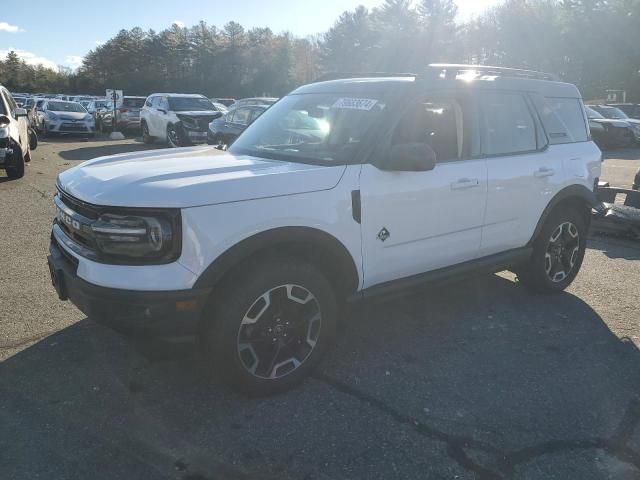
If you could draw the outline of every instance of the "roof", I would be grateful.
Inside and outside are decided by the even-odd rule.
[[[242,101],[255,100],[272,101],[276,101],[279,99],[276,97],[248,97],[244,98],[236,100],[238,102]]]
[[[153,93],[148,96],[159,96],[157,95],[166,96],[176,97],[193,98],[206,98],[204,95],[200,94],[178,93]],[[146,97],[140,97],[143,98],[148,98]]]
[[[545,96],[554,96],[574,98],[581,98],[580,93],[574,85],[558,81],[553,75],[529,70],[484,66],[447,64],[435,64],[429,66],[423,74],[394,73],[352,74],[336,74],[339,78],[323,81],[326,76],[318,82],[303,86],[295,90],[292,94],[313,93],[383,93],[390,90],[407,89],[417,85],[426,88],[447,88],[451,87],[468,89],[473,88],[537,92]]]

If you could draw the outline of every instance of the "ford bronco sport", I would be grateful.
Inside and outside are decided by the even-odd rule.
[[[575,87],[538,72],[475,66],[431,65],[424,75],[377,75],[321,81],[298,88],[272,106],[236,140],[224,155],[210,147],[130,153],[94,159],[61,173],[57,181],[56,210],[48,260],[53,282],[61,299],[70,299],[88,316],[123,330],[162,334],[196,334],[210,361],[228,381],[245,392],[264,394],[288,388],[308,375],[332,341],[341,302],[417,287],[453,275],[513,269],[523,285],[544,293],[560,292],[574,280],[583,260],[592,204],[601,165],[601,152],[591,140],[581,96]]]

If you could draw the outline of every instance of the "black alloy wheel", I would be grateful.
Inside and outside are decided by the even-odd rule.
[[[572,223],[568,221],[559,225],[554,231],[549,240],[545,256],[545,271],[548,277],[552,282],[557,283],[561,282],[567,278],[571,273],[577,262],[580,248],[580,236],[577,227]]]
[[[237,350],[243,366],[250,374],[263,379],[273,379],[282,377],[293,372],[305,362],[317,344],[322,325],[322,317],[319,304],[314,295],[305,288],[298,285],[288,284],[274,287],[257,298],[242,319],[237,335]]]

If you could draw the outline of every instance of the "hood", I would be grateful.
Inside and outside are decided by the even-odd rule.
[[[80,120],[84,119],[87,115],[87,112],[71,112],[61,111],[49,110],[57,116],[62,120]]]
[[[58,175],[58,184],[64,191],[81,200],[95,205],[133,207],[181,208],[296,194],[329,189],[337,185],[346,167],[341,165],[328,167],[264,159],[248,156],[236,156],[208,146],[130,153],[98,158],[85,162]]]
[[[603,119],[593,118],[588,120],[590,121],[604,125],[608,125],[616,127],[628,127],[630,126],[627,120],[608,119]]]
[[[200,117],[209,117],[221,112],[214,110],[210,110],[212,111],[183,111],[175,112],[177,116],[181,116]]]

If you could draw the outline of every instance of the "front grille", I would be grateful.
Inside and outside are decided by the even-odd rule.
[[[99,216],[99,212],[92,206],[75,198],[58,188],[58,193],[63,203],[71,209],[83,216],[92,220],[96,220]]]

